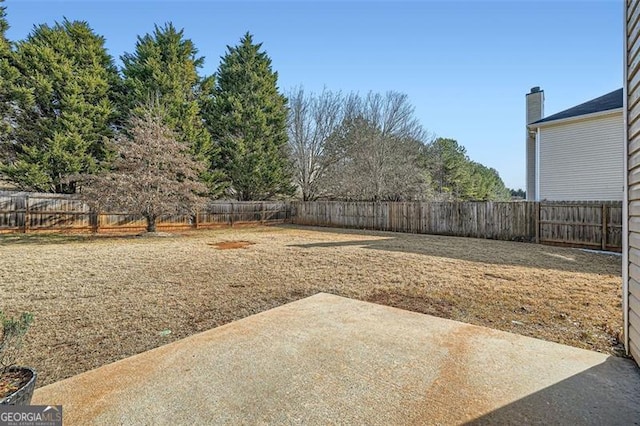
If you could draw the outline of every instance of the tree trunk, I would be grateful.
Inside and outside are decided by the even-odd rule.
[[[148,216],[146,217],[147,223],[147,232],[156,232],[156,217],[154,216]]]

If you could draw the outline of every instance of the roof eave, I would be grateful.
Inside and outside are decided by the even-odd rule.
[[[570,122],[603,117],[609,115],[614,115],[618,113],[622,113],[623,109],[621,106],[620,108],[616,108],[597,112],[569,117],[553,120],[537,123],[532,123],[526,126],[530,129],[534,129],[552,126],[555,125],[568,123]]]

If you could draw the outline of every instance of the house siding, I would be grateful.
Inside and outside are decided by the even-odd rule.
[[[625,120],[626,127],[625,142],[627,146],[626,158],[627,178],[626,192],[627,198],[625,231],[623,274],[624,283],[623,288],[623,306],[625,318],[625,342],[627,350],[636,361],[640,361],[640,53],[640,9],[639,0],[625,2],[625,49],[624,53],[625,63]]]
[[[599,116],[586,119],[545,126],[540,128],[539,189],[539,200],[566,201],[608,200],[621,201],[624,193],[623,156],[624,132],[622,112],[618,111],[610,115]]]

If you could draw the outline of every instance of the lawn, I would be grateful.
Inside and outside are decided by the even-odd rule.
[[[36,320],[27,337],[22,363],[38,369],[40,386],[291,301],[322,292],[393,306],[613,354],[621,353],[617,338],[622,329],[621,288],[621,259],[617,256],[584,252],[580,250],[521,243],[450,237],[283,226],[184,232],[166,238],[8,235],[0,236],[0,309],[15,314],[25,309],[34,313]]]

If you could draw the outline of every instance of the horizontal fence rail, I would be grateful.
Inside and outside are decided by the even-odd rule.
[[[622,202],[529,202],[525,201],[511,202],[361,202],[315,201],[293,203],[292,222],[301,225],[329,226],[346,228],[430,234],[529,242],[616,251],[622,251]]]
[[[0,197],[0,232],[27,232],[50,231],[85,232],[127,232],[146,230],[146,222],[143,217],[126,213],[92,211],[87,204],[71,195],[35,193],[13,193],[1,192]],[[289,222],[291,210],[290,203],[275,201],[253,202],[236,202],[218,201],[212,203],[194,215],[174,215],[160,217],[157,221],[157,230],[202,229],[247,224],[271,224]]]

